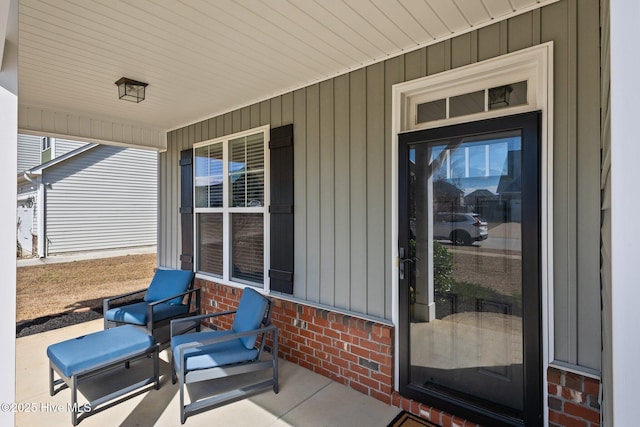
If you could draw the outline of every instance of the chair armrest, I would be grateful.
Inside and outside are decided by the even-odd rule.
[[[196,292],[196,294],[200,294],[200,288],[194,288],[181,293],[177,294],[164,298],[163,299],[151,302],[147,305],[152,306],[159,304],[164,303],[175,298],[182,296],[184,297],[184,296],[193,292]]]
[[[200,311],[200,288],[196,288],[194,289],[190,289],[184,292],[165,298],[147,304],[147,328],[149,332],[153,332],[153,325],[154,321],[153,316],[153,308],[157,305],[171,300],[177,297],[184,296],[191,293],[196,292],[196,300],[197,310]]]
[[[180,323],[189,323],[196,322],[201,323],[202,320],[208,318],[213,318],[236,313],[236,310],[229,310],[231,311],[226,311],[200,315],[171,320],[171,337],[178,335],[181,335],[185,332],[179,332],[178,328]],[[179,333],[173,333],[177,331]]]
[[[116,296],[103,299],[103,307],[105,315],[108,310],[111,302],[119,299],[123,299],[140,293],[146,292],[147,289],[142,289],[140,290],[134,291]]]
[[[271,325],[258,329],[225,335],[205,340],[200,340],[189,343],[180,344],[173,350],[177,351],[180,362],[181,360],[180,367],[181,371],[184,371],[185,363],[184,354],[186,350],[203,346],[206,346],[223,342],[230,341],[241,338],[245,336],[258,335],[262,333],[266,334],[270,333],[274,334],[274,341],[277,341],[278,328],[273,324]]]

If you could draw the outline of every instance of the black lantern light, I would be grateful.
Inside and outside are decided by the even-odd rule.
[[[512,85],[506,85],[489,89],[489,110],[494,109],[508,107],[510,104],[510,94],[513,90]]]
[[[118,91],[119,99],[125,100],[138,103],[145,99],[145,89],[148,84],[134,80],[123,77],[114,83],[118,86]]]

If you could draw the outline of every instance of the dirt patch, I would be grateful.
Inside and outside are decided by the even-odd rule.
[[[454,266],[453,275],[456,281],[476,284],[504,295],[509,296],[519,296],[521,293],[522,272],[521,267],[522,261],[511,256],[507,255],[500,256],[489,253],[490,257],[483,253],[471,254],[460,251],[453,253],[453,264]]]
[[[80,310],[76,317],[82,317],[82,309],[87,317],[90,311],[96,313],[101,306],[104,298],[146,288],[152,278],[156,262],[156,254],[143,254],[101,259],[76,261],[66,263],[50,264],[17,268],[17,287],[16,320],[18,324],[44,318],[56,319],[61,314]]]
[[[509,223],[488,223],[489,235],[491,237],[496,237],[517,239],[521,239],[521,223]]]

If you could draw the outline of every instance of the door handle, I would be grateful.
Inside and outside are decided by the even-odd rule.
[[[420,260],[417,257],[405,258],[405,250],[402,246],[399,250],[398,264],[399,268],[399,280],[404,280],[405,276],[405,264],[408,263],[415,263]]]

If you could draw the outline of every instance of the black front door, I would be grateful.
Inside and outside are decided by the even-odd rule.
[[[446,411],[488,425],[542,425],[540,244],[539,113],[528,113],[477,122],[401,134],[399,138],[399,199],[400,391],[404,395]]]

